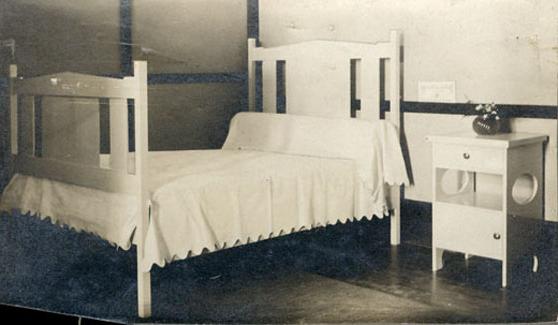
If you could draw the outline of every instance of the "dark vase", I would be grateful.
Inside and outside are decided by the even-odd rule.
[[[491,118],[485,118],[482,116],[477,116],[473,121],[472,126],[473,124],[473,129],[477,134],[482,135],[493,135],[499,132],[501,127],[501,123],[499,119]]]

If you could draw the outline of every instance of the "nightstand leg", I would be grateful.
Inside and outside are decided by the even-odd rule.
[[[432,271],[435,272],[439,270],[443,267],[443,258],[442,260],[444,250],[439,248],[433,247],[432,250]]]

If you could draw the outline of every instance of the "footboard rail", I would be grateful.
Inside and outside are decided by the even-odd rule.
[[[120,79],[94,76],[68,72],[26,79],[18,78],[16,65],[10,66],[10,140],[13,172],[110,192],[119,192],[132,194],[138,198],[136,229],[137,257],[138,313],[140,317],[149,317],[151,313],[151,301],[150,272],[142,272],[145,236],[149,219],[149,199],[146,176],[147,168],[148,136],[147,73],[147,63],[142,61],[134,61],[134,76]],[[95,103],[95,99],[109,104],[110,140],[110,168],[100,165],[99,122],[100,113],[83,119],[79,116],[69,128],[74,131],[69,131],[64,128],[43,130],[42,125],[43,114],[47,113],[40,104],[46,98],[63,98]],[[129,144],[128,105],[133,102],[134,111],[134,123],[135,161],[133,166],[128,166]],[[49,121],[64,119],[67,117],[48,115]],[[44,140],[53,147],[43,151]],[[64,159],[69,150],[73,158],[69,161]],[[64,146],[63,155],[57,145]],[[85,139],[76,140],[70,138],[78,136]],[[83,132],[77,134],[80,127]]]

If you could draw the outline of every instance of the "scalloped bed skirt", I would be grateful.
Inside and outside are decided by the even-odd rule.
[[[245,150],[194,150],[190,151],[149,152],[149,178],[151,201],[151,213],[145,246],[145,264],[141,266],[146,272],[155,264],[162,266],[174,260],[307,229],[374,215],[381,217],[388,212],[383,188],[370,188],[370,184],[359,177],[353,160],[304,156]],[[136,199],[132,196],[116,193],[110,193],[39,178],[16,174],[3,194],[0,208],[5,211],[18,210],[31,213],[41,218],[50,218],[53,223],[64,224],[76,230],[91,232],[124,249],[132,245],[136,219]]]

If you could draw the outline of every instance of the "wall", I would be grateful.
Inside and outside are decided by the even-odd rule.
[[[149,64],[149,72],[153,74],[170,73],[194,73],[198,74],[229,73],[242,73],[246,66],[246,0],[240,0],[134,0],[132,8],[132,32],[134,53],[134,57],[147,57]],[[243,82],[235,83],[211,83],[151,86],[149,96],[150,118],[150,145],[153,150],[216,148],[221,146],[226,136],[230,117],[243,108]]]
[[[260,0],[260,40],[263,46],[273,46],[313,39],[326,39],[370,42],[388,39],[391,28],[403,31],[404,55],[404,101],[418,101],[418,81],[456,81],[456,102],[495,102],[499,104],[538,105],[557,105],[558,23],[558,2],[551,0],[496,0],[492,1],[472,0],[428,0],[422,1],[396,0],[329,0]],[[408,145],[414,185],[406,189],[406,198],[427,201],[431,199],[431,147],[424,139],[427,134],[440,133],[470,129],[470,119],[455,115],[439,114],[405,113],[405,133]],[[558,195],[557,176],[557,124],[555,119],[517,119],[512,121],[514,131],[543,132],[552,136],[546,151],[546,216],[548,220],[558,220],[557,199]]]
[[[69,71],[98,74],[119,72],[119,20],[118,1],[54,0],[39,1],[25,0],[4,0],[4,12],[5,16],[3,28],[0,32],[0,38],[14,38],[16,42],[16,57],[21,75],[28,76],[65,71]]]
[[[133,0],[132,5],[132,30],[134,49],[143,51],[149,60],[149,73],[205,73],[242,72],[246,65],[247,52],[246,47],[246,0]]]
[[[360,41],[375,41],[389,38],[390,29],[403,30],[405,50],[405,101],[417,101],[417,84],[418,80],[429,81],[451,80],[457,82],[457,102],[469,101],[540,105],[556,105],[556,51],[551,47],[556,46],[558,35],[558,4],[552,0],[496,0],[492,1],[474,0],[432,0],[420,1],[398,0],[331,0],[326,2],[319,0],[260,0],[260,37],[264,47],[317,38]]]
[[[120,0],[1,0],[3,18],[0,27],[0,39],[16,38],[16,58],[21,76],[29,76],[67,71],[97,74],[120,74]],[[246,0],[135,0],[122,2],[131,3],[132,46],[134,57],[148,59],[149,72],[153,74],[168,73],[229,73],[244,72],[246,52]],[[150,149],[155,150],[218,148],[224,140],[231,113],[242,109],[244,92],[242,82],[230,83],[206,83],[199,84],[153,85],[149,86],[150,122]]]

